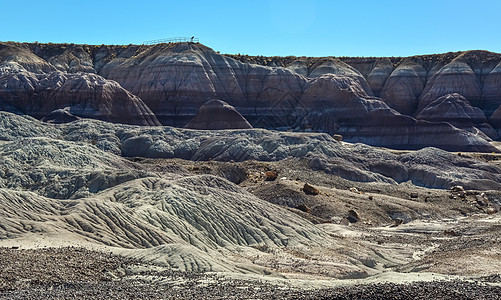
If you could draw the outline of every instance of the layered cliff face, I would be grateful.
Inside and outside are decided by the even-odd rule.
[[[140,99],[124,89],[117,83],[92,74],[72,74],[57,72],[42,74],[37,74],[29,72],[18,72],[0,75],[0,108],[4,110],[27,114],[39,118],[43,118],[55,110],[68,107],[72,115],[103,120],[119,123],[143,125],[160,125],[153,113]]]
[[[64,58],[60,56],[54,57],[47,62],[25,48],[6,45],[0,45],[0,109],[33,116],[40,119],[50,114],[54,111],[65,108],[71,114],[80,117],[99,119],[119,123],[143,125],[161,125],[154,114],[143,101],[120,86],[117,82],[109,80],[95,74],[95,70],[89,66],[89,54],[82,54],[82,62],[78,64],[70,62],[65,71],[61,64]],[[57,62],[55,65],[48,62]],[[65,51],[64,56],[68,56]]]
[[[30,114],[40,119],[54,110],[70,107],[70,113],[77,116],[146,125],[160,124],[183,127],[195,116],[202,105],[212,99],[221,99],[236,109],[252,126],[277,129],[314,130],[344,135],[346,141],[361,142],[379,146],[413,149],[434,146],[449,150],[496,151],[489,144],[489,139],[498,139],[499,121],[497,110],[501,103],[501,55],[480,51],[400,58],[271,58],[221,55],[209,48],[197,43],[160,44],[154,45],[105,46],[5,43],[0,45],[1,109]],[[446,101],[435,102],[449,94],[458,95]],[[455,107],[455,113],[445,113],[446,107]]]
[[[297,115],[294,111],[297,107],[297,103],[302,94],[302,88],[307,82],[306,78],[298,74],[282,68],[273,68],[247,64],[220,55],[203,45],[183,43],[185,44],[162,44],[156,45],[137,55],[126,59],[113,60],[102,69],[103,76],[118,82],[125,88],[144,100],[155,113],[159,120],[165,125],[182,126],[186,125],[197,112],[200,106],[211,99],[220,99],[235,107],[252,124],[259,127],[276,127],[289,125],[289,120],[282,120]]]
[[[499,138],[499,114],[501,102],[501,55],[484,51],[469,51],[462,52],[400,58],[340,58],[341,63],[346,64],[355,69],[363,76],[370,88],[368,93],[380,98],[383,102],[400,113],[420,120],[434,123],[439,122],[447,122],[458,129],[464,129],[471,132],[480,132],[486,140]],[[267,61],[271,64],[285,66],[294,71],[309,77],[313,77],[336,73],[341,66],[326,68],[315,68],[326,59],[318,58],[300,58],[294,59],[288,57],[281,59],[276,57]],[[238,59],[249,62],[266,63],[263,59],[246,56],[232,56]],[[434,103],[443,97],[451,94],[456,95],[447,101],[441,101]],[[332,122],[330,117],[322,117],[320,122],[327,123]],[[394,127],[395,133],[402,129],[397,122]],[[450,112],[445,112],[446,106],[450,108]],[[331,124],[330,128],[340,128]],[[437,127],[446,128],[442,125]],[[437,107],[438,102],[442,104]]]
[[[457,93],[444,95],[426,106],[416,117],[419,120],[424,120],[432,122],[447,122],[458,128],[466,130],[475,133],[479,132],[488,136],[488,138],[497,139],[499,138],[498,134],[489,123],[483,111],[476,107],[472,107],[466,98]]]

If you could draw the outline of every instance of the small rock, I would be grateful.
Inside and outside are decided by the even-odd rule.
[[[311,209],[307,206],[305,204],[301,204],[297,206],[296,205],[296,209],[298,209],[304,212],[309,213],[310,213]]]
[[[269,171],[265,172],[265,180],[268,181],[272,181],[276,180],[276,179],[278,176],[278,172],[274,171]]]
[[[369,201],[370,200],[373,200],[373,196],[368,196]]]
[[[343,136],[338,134],[334,134],[332,137],[335,139],[333,140],[339,141],[339,142],[343,140]]]
[[[350,191],[354,193],[359,193],[359,190],[357,188],[353,187],[349,189],[351,190]]]
[[[454,236],[458,236],[461,234],[456,231],[452,229],[446,229],[445,231],[444,229],[444,234],[447,235]]]
[[[402,224],[403,224],[404,220],[400,218],[396,218],[393,220],[393,224],[389,226],[392,227],[396,227]]]
[[[489,214],[494,214],[496,213],[496,209],[492,207],[490,207],[486,209],[486,213]]]
[[[454,192],[462,192],[460,191],[464,192],[465,191],[463,187],[459,185],[451,187],[451,191]]]
[[[302,190],[303,190],[305,194],[312,195],[317,195],[319,194],[319,190],[316,188],[312,186],[307,183],[305,183]]]
[[[477,199],[477,204],[482,207],[487,206],[487,203],[483,200],[479,199],[478,201]]]
[[[347,220],[351,223],[355,223],[359,221],[360,219],[360,218],[358,214],[355,210],[349,210],[348,213]]]
[[[416,192],[412,192],[410,195],[411,198],[418,198],[418,193]]]

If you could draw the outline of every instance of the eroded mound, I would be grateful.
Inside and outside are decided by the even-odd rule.
[[[322,278],[366,278],[390,271],[437,271],[428,265],[450,260],[441,256],[441,248],[454,250],[445,236],[454,239],[474,233],[468,226],[450,224],[444,227],[440,220],[447,218],[457,223],[460,216],[466,217],[466,224],[480,224],[474,214],[492,214],[492,223],[496,222],[501,198],[499,193],[501,169],[494,163],[431,148],[405,153],[397,153],[360,144],[341,143],[326,134],[281,132],[258,129],[214,131],[202,131],[164,127],[143,127],[109,123],[93,120],[79,120],[64,124],[46,124],[32,118],[2,112],[0,122],[0,244],[23,248],[62,245],[76,245],[106,249],[170,270],[201,272],[205,271],[280,276],[303,279]],[[475,254],[473,241],[458,244],[459,250],[465,250],[465,259],[477,255],[488,275],[495,275],[496,260],[489,265],[483,263],[488,255],[486,247],[481,248],[483,257]],[[484,221],[477,233],[479,242],[491,239],[499,229]],[[446,272],[455,275],[479,275],[478,268],[456,269]],[[407,247],[398,247],[398,239],[408,241]],[[306,183],[316,193],[305,193]]]
[[[248,129],[253,127],[248,122],[235,108],[223,101],[219,100],[211,100],[201,106],[196,115],[184,128],[207,130],[239,129]]]

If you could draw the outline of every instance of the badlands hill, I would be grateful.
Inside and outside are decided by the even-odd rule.
[[[501,293],[500,259],[501,156],[492,141],[499,139],[501,122],[500,71],[501,55],[481,51],[401,58],[271,58],[222,55],[198,43],[114,46],[0,43],[0,270],[0,297],[18,299],[73,298],[258,299],[345,299],[497,299]]]
[[[289,57],[275,58],[222,55],[203,45],[196,43],[114,46],[97,46],[66,44],[12,43],[0,43],[0,109],[41,119],[62,108],[76,117],[92,118],[119,123],[184,127],[194,118],[202,105],[214,99],[225,101],[247,120],[252,127],[299,131],[316,131],[343,135],[346,141],[363,143],[400,149],[418,149],[432,145],[444,150],[498,152],[489,142],[499,139],[501,106],[501,55],[482,51],[473,51],[401,58],[319,58]]]
[[[7,298],[46,297],[102,296],[129,297],[196,298],[226,297],[233,294],[238,298],[265,298],[283,294],[284,298],[318,297],[358,290],[337,290],[337,286],[365,284],[371,282],[431,281],[425,295],[447,294],[461,287],[468,297],[481,290],[490,295],[499,293],[499,288],[491,287],[501,267],[499,256],[499,208],[501,204],[501,169],[495,155],[456,154],[433,148],[410,152],[394,152],[360,144],[341,143],[326,133],[302,133],[271,131],[265,129],[197,130],[158,126],[138,126],[84,119],[62,124],[41,122],[32,117],[0,112],[0,245],[1,255],[0,295]],[[398,298],[404,291],[416,291],[412,287],[396,285],[361,287],[361,296],[386,295],[387,288],[397,288],[390,294]],[[483,284],[434,282],[451,278],[481,280]],[[98,252],[72,248],[63,249],[25,250],[56,246],[81,246]],[[117,261],[106,253],[110,251],[123,257]],[[278,172],[277,178],[270,178],[267,172]],[[305,184],[314,185],[306,194]]]

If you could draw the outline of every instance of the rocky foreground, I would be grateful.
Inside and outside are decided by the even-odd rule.
[[[484,51],[472,51],[400,58],[314,58],[296,57],[274,58],[222,55],[206,46],[196,43],[183,43],[148,45],[105,46],[0,42],[0,109],[57,122],[83,117],[128,124],[185,127],[197,114],[202,105],[214,99],[225,101],[246,119],[241,122],[259,128],[299,131],[316,131],[343,135],[346,141],[400,149],[419,149],[430,146],[452,151],[498,152],[489,142],[499,139],[501,127],[501,55]]]
[[[403,284],[384,283],[374,284],[355,284],[333,288],[301,289],[284,285],[277,285],[254,280],[225,279],[215,274],[197,273],[184,273],[165,270],[157,271],[140,271],[141,267],[148,267],[140,262],[114,255],[77,248],[48,248],[37,250],[20,250],[0,248],[0,266],[3,270],[0,276],[0,297],[11,299],[184,299],[364,299],[500,299],[501,287],[487,284],[493,281],[500,283],[500,278],[486,278],[475,281],[457,281],[419,282]]]
[[[32,118],[0,111],[0,293],[3,298],[262,298],[346,298],[393,299],[412,298],[463,299],[474,298],[497,299],[500,291],[501,248],[500,237],[501,176],[500,155],[495,153],[454,153],[428,147],[418,151],[395,151],[339,141],[324,133],[283,132],[252,128],[216,131],[185,129],[162,126],[145,127],[104,122],[85,118],[62,124],[51,124]]]

